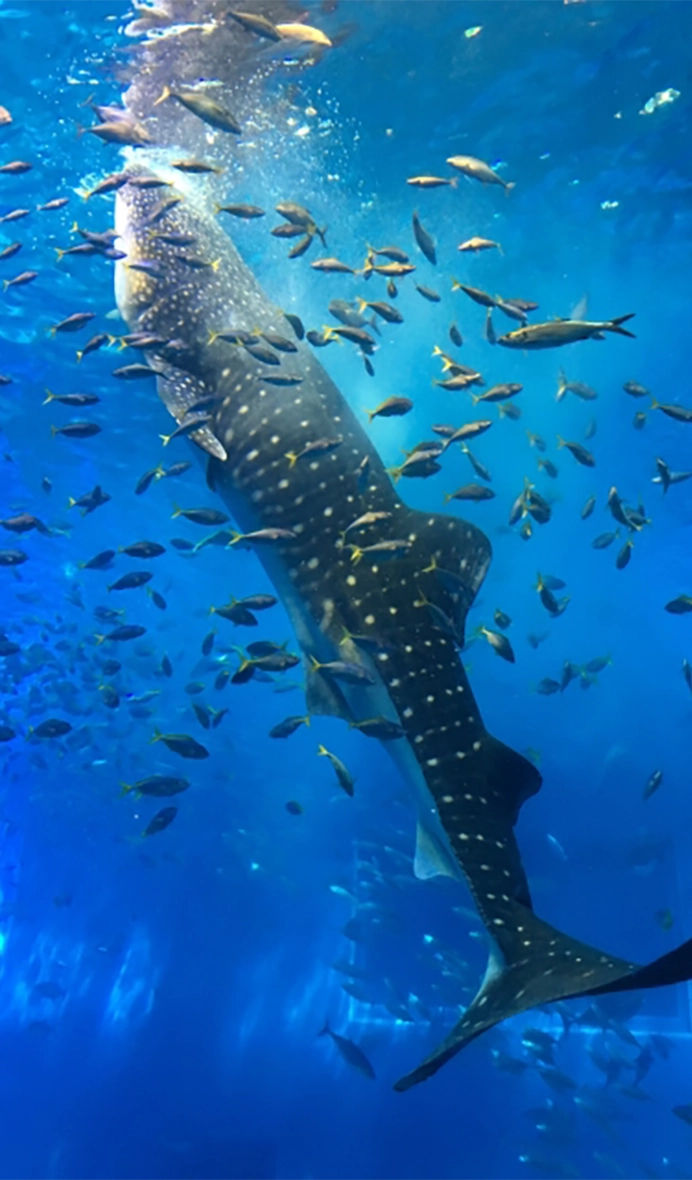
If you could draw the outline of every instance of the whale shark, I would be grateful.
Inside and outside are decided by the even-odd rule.
[[[615,957],[561,932],[536,914],[514,831],[521,806],[542,787],[538,768],[486,730],[460,657],[467,614],[489,568],[492,547],[481,530],[457,516],[409,509],[348,402],[307,343],[299,339],[270,366],[242,345],[257,334],[291,338],[292,326],[265,291],[215,214],[203,182],[187,178],[177,186],[184,199],[171,203],[164,190],[124,184],[116,194],[116,228],[127,263],[116,262],[115,287],[119,310],[130,329],[174,343],[146,351],[162,402],[179,424],[192,405],[213,403],[208,417],[188,438],[205,465],[208,488],[228,506],[244,543],[254,548],[287,611],[305,661],[308,711],[338,717],[381,740],[410,787],[418,811],[414,874],[422,879],[443,875],[467,884],[489,937],[489,960],[477,993],[451,1032],[421,1063],[394,1085],[401,1092],[428,1078],[485,1030],[532,1007],[571,997],[662,986],[692,978],[692,940],[645,966]],[[137,149],[129,155],[129,173],[174,178],[156,150]],[[186,112],[174,115],[166,113],[178,143],[184,142]],[[346,680],[323,669],[336,661],[363,672]],[[199,266],[189,266],[175,241],[192,239]],[[370,523],[353,528],[367,514]]]

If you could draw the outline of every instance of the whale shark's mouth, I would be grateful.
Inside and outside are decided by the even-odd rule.
[[[692,941],[643,969],[570,938],[535,916],[514,830],[520,807],[542,784],[536,767],[486,732],[459,656],[467,613],[488,568],[491,547],[481,530],[456,518],[409,509],[399,497],[374,446],[309,345],[291,334],[294,329],[265,293],[214,214],[207,180],[189,179],[176,203],[161,189],[125,184],[117,194],[117,227],[129,258],[117,266],[117,301],[131,329],[156,334],[165,344],[146,355],[158,373],[159,395],[180,426],[192,406],[212,401],[207,420],[188,435],[207,465],[208,486],[225,500],[242,530],[271,541],[256,550],[287,607],[306,661],[324,666],[339,660],[362,670],[362,684],[348,685],[314,671],[307,678],[310,711],[333,714],[382,736],[412,786],[418,807],[417,876],[447,875],[466,881],[494,946],[481,988],[453,1031],[419,1068],[396,1084],[400,1091],[426,1078],[481,1033],[507,1017],[550,1000],[671,983],[692,977]],[[226,160],[233,149],[190,112],[196,101],[185,88],[199,75],[221,82],[213,93],[224,109],[261,121],[261,95],[268,62],[254,59],[247,33],[221,20],[217,6],[199,3],[189,7],[193,27],[150,38],[139,52],[148,69],[133,80],[126,100],[139,119],[151,124],[156,147],[132,151],[131,174],[170,177],[165,144]],[[377,525],[359,547],[344,540],[364,513],[376,514]],[[285,338],[291,347],[268,363],[266,341]],[[164,83],[182,99],[153,108]],[[261,13],[274,21],[283,6],[266,5]],[[235,76],[227,52],[238,52]],[[276,383],[278,373],[290,376],[289,385]]]

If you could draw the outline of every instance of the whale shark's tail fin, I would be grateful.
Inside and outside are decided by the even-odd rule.
[[[562,933],[536,916],[531,910],[517,902],[508,902],[504,908],[504,916],[495,920],[505,924],[496,926],[497,949],[493,949],[486,974],[479,991],[454,1029],[418,1067],[397,1081],[393,1089],[402,1092],[427,1079],[478,1036],[500,1022],[533,1007],[557,1000],[626,990],[657,987],[684,981],[692,976],[692,939],[644,967],[609,955]]]

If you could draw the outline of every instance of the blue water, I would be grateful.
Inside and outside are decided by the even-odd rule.
[[[31,173],[0,176],[0,216],[23,206],[30,216],[0,226],[0,248],[21,240],[22,252],[0,264],[4,279],[35,269],[37,279],[0,297],[0,396],[0,514],[35,513],[52,534],[1,535],[29,561],[0,571],[0,629],[21,651],[0,660],[0,721],[18,734],[0,747],[0,1175],[4,1177],[691,1177],[691,1132],[670,1110],[689,1101],[690,995],[687,985],[625,997],[611,1007],[640,1048],[583,1020],[566,1036],[554,1010],[532,1011],[486,1034],[424,1085],[400,1095],[390,1088],[449,1032],[485,970],[485,946],[466,891],[445,879],[418,883],[411,872],[415,822],[402,781],[381,745],[321,716],[283,742],[266,736],[285,716],[305,713],[301,668],[274,682],[212,687],[248,634],[209,614],[211,605],[273,589],[252,553],[207,547],[192,557],[169,546],[173,536],[197,542],[206,531],[171,515],[176,507],[219,506],[188,441],[159,444],[172,422],[150,383],[118,382],[111,371],[141,356],[107,347],[76,363],[75,352],[94,332],[125,333],[113,301],[113,262],[58,255],[79,240],[72,223],[100,231],[112,224],[113,199],[79,195],[122,164],[117,150],[76,129],[94,122],[85,101],[118,102],[125,86],[128,9],[120,2],[70,4],[0,2],[0,100],[13,119],[0,129],[0,162],[28,160]],[[267,108],[241,164],[210,183],[210,200],[305,203],[329,229],[329,253],[360,267],[368,244],[399,243],[417,265],[415,281],[440,291],[441,303],[427,303],[406,279],[396,302],[406,326],[383,325],[372,379],[352,348],[333,346],[317,354],[358,414],[396,393],[416,403],[407,418],[376,419],[369,431],[391,467],[437,423],[471,420],[469,396],[433,387],[452,318],[465,338],[459,358],[495,381],[522,382],[520,421],[500,419],[471,448],[493,474],[494,501],[448,508],[480,526],[493,543],[493,564],[466,623],[468,637],[499,608],[511,615],[512,666],[478,638],[462,654],[488,731],[540,763],[544,789],[522,809],[517,832],[537,912],[563,931],[644,963],[691,936],[689,737],[692,700],[680,668],[692,651],[688,618],[664,612],[665,603],[690,589],[691,481],[662,492],[653,482],[658,455],[676,472],[692,468],[688,426],[623,393],[624,381],[640,381],[662,402],[692,405],[688,374],[692,9],[685,3],[343,2],[309,6],[308,21],[345,39],[311,68],[276,64],[263,46]],[[568,315],[585,296],[592,320],[634,313],[635,340],[614,336],[535,354],[492,349],[484,337],[484,310],[451,288],[451,276],[488,292],[538,301],[538,320]],[[321,328],[330,298],[386,298],[382,282],[318,274],[269,233],[274,217],[226,226],[275,303]],[[145,840],[141,833],[165,801],[121,795],[121,786],[153,773],[186,774],[192,782],[169,829]],[[444,159],[460,152],[482,158],[517,185],[510,194],[460,178],[456,189],[411,190],[407,176],[450,173]],[[590,542],[616,526],[605,502],[611,486],[652,521],[636,536],[629,566],[614,567],[624,536],[601,552]],[[441,510],[444,495],[475,476],[455,449],[436,477],[399,484],[410,506]],[[552,503],[552,520],[524,541],[506,517],[527,476]],[[593,1049],[634,1059],[654,1035],[668,1038],[634,1096],[630,1067],[606,1088]],[[521,1034],[530,1025],[556,1038],[555,1063],[574,1083],[562,1093],[546,1085]],[[100,646],[97,606],[126,608],[125,620],[147,628],[135,643]],[[148,564],[118,554],[109,573],[83,570],[79,563],[147,536],[168,549]],[[183,763],[152,738],[156,729],[194,734],[211,752],[208,761]],[[612,661],[592,682],[577,680],[551,697],[535,692],[538,682],[603,655]],[[535,591],[537,570],[564,579],[571,602],[563,616],[551,620]],[[320,1030],[326,1021],[368,1054],[376,1081],[351,1068]],[[367,972],[368,1003],[349,998],[332,963],[343,958]],[[131,569],[147,567],[165,610],[144,589],[108,593],[106,586]],[[340,791],[317,742],[340,754],[357,781],[353,800]],[[414,207],[437,242],[437,268],[417,251],[409,224]],[[46,392],[97,392],[101,403],[82,412],[43,402]],[[598,400],[555,399],[559,369],[597,390]],[[280,605],[262,619],[257,635],[296,645]],[[190,471],[133,492],[146,469],[186,458]],[[81,441],[50,433],[73,417],[98,422],[102,433]],[[84,518],[67,504],[98,484],[112,499]],[[501,242],[502,254],[459,255],[456,245],[475,234]],[[544,437],[559,477],[541,475],[526,430]],[[29,730],[52,716],[71,722],[69,736],[40,742]],[[50,335],[49,328],[79,310],[96,316],[80,333]],[[216,729],[202,729],[191,702],[229,710]],[[555,436],[587,445],[597,466],[580,467]],[[498,1069],[503,1053],[527,1063],[518,1075]],[[229,150],[210,131],[204,153],[210,160]],[[364,941],[346,939],[341,927],[357,916]],[[644,784],[660,768],[662,788],[644,802]],[[117,710],[103,705],[105,683],[121,694]],[[679,94],[644,114],[648,100],[671,89]],[[37,212],[37,204],[68,196],[64,209]],[[199,650],[210,628],[217,631],[210,659]],[[115,677],[101,672],[109,655],[123,662]],[[579,515],[590,494],[598,500],[588,521]],[[497,335],[518,326],[495,313]],[[535,651],[527,634],[547,635]],[[193,10],[174,0],[179,20]],[[578,1017],[588,1000],[564,1008]]]

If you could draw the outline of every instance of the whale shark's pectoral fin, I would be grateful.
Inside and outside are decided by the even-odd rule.
[[[313,673],[306,658],[305,665],[306,686],[305,691],[307,709],[310,715],[332,716],[352,723],[355,718],[343,694],[337,685],[332,682],[325,676]]]
[[[478,993],[454,1029],[418,1067],[395,1083],[394,1090],[403,1091],[430,1077],[474,1039],[493,1026],[528,1009],[556,1000],[603,991],[615,991],[628,986],[628,980],[646,973],[647,969],[609,955],[564,934],[540,919],[529,908],[511,901],[499,908],[491,933],[497,944],[491,955],[486,975]]]
[[[627,976],[593,989],[588,994],[602,994],[630,990],[649,989],[688,981],[692,979],[692,938],[676,948],[648,964],[637,969]]]
[[[183,421],[188,410],[203,398],[209,394],[209,390],[202,381],[184,369],[167,366],[164,371],[159,373],[157,384],[159,396],[169,412],[179,424]],[[194,443],[211,456],[222,461],[227,460],[227,452],[210,427],[205,425],[188,436]]]

